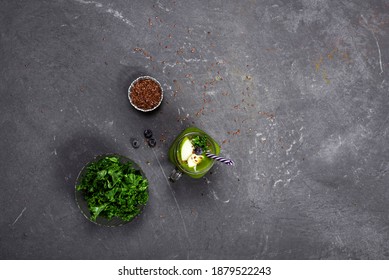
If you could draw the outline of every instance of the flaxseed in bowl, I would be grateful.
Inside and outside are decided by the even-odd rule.
[[[152,111],[159,107],[162,102],[163,98],[163,90],[161,85],[156,79],[149,76],[141,76],[132,82],[129,88],[128,93],[128,97],[130,102],[134,108],[143,112],[147,112]]]

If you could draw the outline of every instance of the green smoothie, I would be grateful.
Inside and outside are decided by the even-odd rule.
[[[169,148],[168,156],[170,161],[174,164],[178,171],[187,175],[193,178],[200,178],[206,174],[214,164],[214,160],[206,157],[205,153],[207,152],[218,155],[220,152],[220,147],[216,141],[203,131],[195,127],[189,127],[180,133]]]

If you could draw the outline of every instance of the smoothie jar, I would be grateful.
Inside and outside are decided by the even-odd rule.
[[[168,152],[169,160],[174,164],[175,168],[171,173],[169,177],[169,181],[175,182],[184,174],[197,179],[202,177],[210,170],[214,163],[214,159],[209,158],[204,154],[207,152],[217,155],[220,153],[220,145],[206,133],[203,131],[195,127],[189,127],[182,131],[176,138],[171,145]]]

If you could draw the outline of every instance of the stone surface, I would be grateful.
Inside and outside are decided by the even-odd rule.
[[[0,259],[389,259],[388,181],[389,159],[388,113],[389,109],[389,1],[383,1],[188,1],[88,1],[84,0],[62,1],[15,0],[1,2],[0,17],[1,168],[0,225]],[[143,214],[130,224],[115,229],[95,226],[82,216],[74,200],[74,184],[79,171],[95,155],[111,152],[119,153],[131,158],[141,166],[150,181],[150,201]],[[195,180],[185,177],[173,184],[166,179],[173,167],[167,159],[168,147],[180,130],[193,125],[205,130],[222,144],[222,155],[236,160],[235,168],[218,164],[203,179]],[[144,114],[133,109],[127,99],[127,89],[132,80],[144,73],[157,78],[164,87],[165,97],[162,106],[156,112]],[[132,148],[130,138],[143,139],[143,130],[151,128],[159,144],[152,150],[145,141],[138,150]]]

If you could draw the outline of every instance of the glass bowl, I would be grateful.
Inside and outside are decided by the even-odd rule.
[[[143,178],[147,179],[144,173],[140,167],[136,163],[130,159],[124,156],[116,154],[102,154],[104,155],[99,155],[95,157],[82,168],[77,177],[75,185],[75,199],[78,206],[82,214],[90,221],[98,225],[110,227],[120,226],[128,223],[132,221],[141,214],[145,206],[146,205],[139,205],[140,212],[134,218],[129,221],[125,221],[119,217],[112,217],[111,219],[98,215],[95,221],[91,219],[91,213],[89,209],[88,204],[84,197],[83,191],[77,190],[77,187],[81,182],[87,171],[87,167],[91,164],[109,156],[114,156],[119,158],[119,162],[125,164],[123,163],[131,162],[132,166],[135,170],[139,171]],[[147,192],[149,191],[147,188]]]
[[[136,109],[143,112],[148,112],[152,111],[156,109],[161,105],[163,98],[163,89],[159,81],[152,77],[148,76],[140,76],[132,82],[128,90],[128,98],[132,106]],[[134,103],[136,103],[135,100],[132,99],[131,94],[133,90],[136,83],[145,80],[150,80],[154,82],[158,85],[161,92],[160,100],[153,107],[149,108],[141,108]]]

